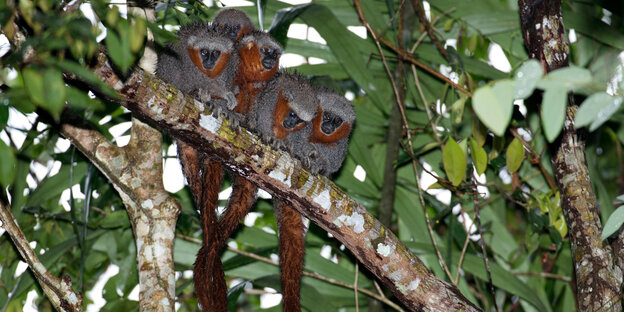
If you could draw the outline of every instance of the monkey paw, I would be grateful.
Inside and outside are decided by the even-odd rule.
[[[234,94],[234,93],[227,91],[224,95],[224,97],[227,102],[226,107],[230,110],[234,110],[234,108],[238,105],[237,100]]]

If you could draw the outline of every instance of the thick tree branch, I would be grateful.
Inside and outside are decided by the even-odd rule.
[[[82,294],[73,292],[71,280],[68,275],[60,278],[53,275],[46,269],[30,246],[29,243],[21,229],[16,223],[10,207],[0,200],[0,221],[2,221],[2,226],[10,236],[23,259],[27,264],[54,308],[59,311],[82,311]]]
[[[561,205],[568,226],[577,287],[576,295],[580,311],[621,311],[621,297],[622,271],[614,262],[611,246],[601,240],[602,229],[597,202],[592,186],[585,156],[585,139],[583,134],[575,129],[574,121],[577,108],[570,94],[564,127],[560,136],[551,146],[552,158],[554,172],[561,195]],[[530,56],[539,60],[545,72],[549,72],[558,68],[568,66],[569,46],[563,24],[560,1],[519,0],[519,9],[523,38]]]
[[[184,141],[207,154],[273,195],[287,200],[300,212],[333,235],[340,241],[374,274],[382,281],[409,310],[478,311],[456,288],[434,276],[397,238],[394,234],[382,225],[362,207],[325,177],[312,175],[301,167],[300,162],[284,151],[276,151],[261,143],[259,139],[243,128],[233,127],[222,117],[213,117],[205,105],[183,94],[175,88],[137,69],[123,84],[105,63],[105,57],[100,55],[101,62],[94,71],[109,85],[118,91],[122,98],[119,103],[129,109],[137,116],[168,132],[177,139]]]
[[[66,111],[62,116],[61,134],[68,139],[106,176],[120,195],[126,207],[133,228],[136,241],[140,291],[139,295],[140,309],[154,311],[173,311],[175,299],[175,286],[173,256],[173,242],[177,217],[181,209],[180,204],[168,195],[162,184],[162,159],[161,134],[140,121],[133,119],[131,138],[128,145],[121,148],[110,142],[96,130],[88,128],[81,119],[75,117],[70,111]]]

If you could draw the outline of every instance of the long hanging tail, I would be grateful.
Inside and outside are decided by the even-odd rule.
[[[256,201],[257,187],[246,179],[237,175],[233,177],[232,192],[224,213],[219,221],[219,226],[220,240],[218,246],[219,250],[223,247],[230,236],[238,226],[240,222],[247,214]]]
[[[279,248],[279,252],[283,301],[283,312],[297,312],[301,311],[300,298],[301,278],[303,273],[303,259],[305,252],[305,228],[301,214],[290,205],[279,199],[274,198],[274,205],[278,224]]]
[[[178,141],[178,152],[181,164],[200,213],[200,223],[203,235],[203,244],[197,255],[194,267],[194,278],[195,292],[203,311],[227,312],[227,288],[218,250],[214,247],[220,241],[217,230],[216,210],[218,203],[218,195],[223,177],[223,170],[220,164],[204,156],[185,143]]]

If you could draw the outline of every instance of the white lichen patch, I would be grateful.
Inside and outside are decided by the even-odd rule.
[[[286,167],[278,163],[278,167],[271,171],[268,175],[269,177],[277,180],[284,183],[285,184],[290,187],[292,185],[292,181],[290,179],[290,175],[288,175],[284,172],[288,172]]]
[[[199,125],[210,132],[216,134],[218,130],[221,126],[222,125],[222,121],[210,115],[200,114],[200,116]]]
[[[388,264],[384,264],[383,266],[382,264],[382,269],[384,272],[388,272],[389,271],[389,267]]]
[[[123,169],[124,163],[124,157],[120,156],[115,157],[111,158],[110,163],[112,167],[116,170],[120,170]]]
[[[342,215],[337,218],[342,223],[347,226],[353,227],[353,231],[357,234],[358,234],[362,233],[365,229],[364,228],[364,219],[362,215],[356,212],[350,216],[346,215]]]
[[[381,243],[379,243],[376,249],[377,253],[385,257],[387,257],[391,255],[396,249],[396,246],[394,245],[388,245]]]
[[[405,273],[401,270],[396,270],[398,271],[391,272],[389,275],[389,277],[395,281],[399,281],[403,278],[404,274]]]
[[[78,303],[78,299],[75,293],[73,291],[68,294],[70,295],[66,297],[69,303],[73,305]]]
[[[314,202],[321,206],[321,208],[325,211],[329,211],[331,207],[331,198],[330,194],[328,190],[323,190],[323,191],[312,198]],[[345,216],[340,216],[338,219],[347,225],[344,221],[339,218],[343,217],[347,217]]]
[[[154,205],[151,199],[147,199],[141,203],[141,207],[144,209],[151,209],[155,206]]]
[[[45,266],[41,263],[38,262],[33,264],[33,269],[40,274],[45,274],[46,270]]]
[[[416,279],[409,283],[408,287],[407,288],[408,290],[413,291],[417,289],[421,280],[418,278],[416,278]]]
[[[537,23],[535,26],[535,27],[538,31],[541,27],[541,23]]]
[[[137,188],[141,186],[141,179],[140,179],[136,177],[134,178],[132,178],[130,182],[130,186],[133,188]]]

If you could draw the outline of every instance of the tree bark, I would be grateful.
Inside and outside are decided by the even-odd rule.
[[[601,240],[602,229],[596,197],[593,191],[585,156],[585,137],[582,132],[575,129],[574,122],[577,107],[572,96],[570,94],[564,127],[559,137],[550,147],[554,173],[561,196],[561,206],[569,229],[576,284],[576,297],[579,311],[621,311],[621,293],[622,271],[614,263],[611,246]],[[539,59],[545,73],[568,65],[569,45],[564,28],[561,10],[561,1],[519,0],[519,11],[524,42],[531,58]]]

